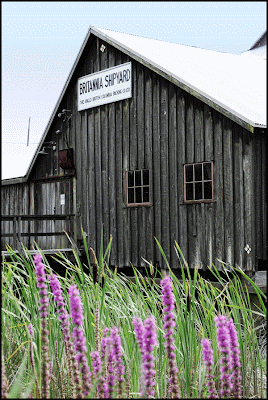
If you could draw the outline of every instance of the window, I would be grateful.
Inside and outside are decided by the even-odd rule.
[[[127,185],[127,206],[148,205],[150,204],[150,176],[148,168],[143,170],[133,170],[127,171],[126,181]]]
[[[184,203],[203,202],[213,202],[213,162],[201,162],[203,163],[188,164],[184,165]]]

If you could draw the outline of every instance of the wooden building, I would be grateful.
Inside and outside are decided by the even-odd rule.
[[[43,250],[71,248],[70,243],[63,231],[67,231],[75,245],[83,252],[81,225],[87,235],[87,244],[99,254],[102,231],[105,248],[111,235],[113,239],[109,265],[121,268],[134,265],[142,268],[147,260],[163,268],[164,262],[155,240],[159,241],[172,268],[177,269],[180,265],[173,245],[176,240],[191,268],[197,265],[203,270],[213,263],[221,270],[223,261],[253,273],[267,258],[266,221],[266,61],[258,57],[247,57],[184,46],[91,27],[87,35],[60,96],[26,176],[2,181],[2,250],[7,243],[16,248],[19,241],[30,249],[34,239]]]

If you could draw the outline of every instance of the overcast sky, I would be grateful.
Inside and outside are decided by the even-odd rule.
[[[239,54],[249,49],[266,30],[266,2],[89,2],[54,2],[2,2],[2,172],[2,179],[20,176],[24,176],[66,81],[90,25],[145,37],[235,54]],[[26,147],[29,117],[31,117],[30,132],[30,145]]]

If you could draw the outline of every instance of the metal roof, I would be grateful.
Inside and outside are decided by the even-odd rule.
[[[247,123],[253,127],[262,127],[266,126],[266,61],[258,58],[247,58],[237,55],[226,53],[222,53],[214,51],[141,37],[104,29],[91,29],[102,34],[104,39],[109,39],[138,56],[149,64],[158,68],[179,82],[191,89],[196,93],[201,95],[203,100],[206,99],[211,101]]]
[[[266,127],[266,60],[261,57],[248,57],[219,52],[152,39],[132,35],[90,26],[88,33],[83,43],[62,91],[26,174],[24,177],[2,180],[2,184],[8,184],[27,180],[55,116],[85,47],[91,34],[93,34],[114,46],[163,76],[224,114],[236,122],[253,132],[255,127]]]

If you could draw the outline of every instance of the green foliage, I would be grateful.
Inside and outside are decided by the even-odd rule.
[[[267,318],[265,303],[266,296],[242,271],[231,267],[225,269],[224,276],[220,275],[214,266],[211,270],[215,277],[216,286],[200,276],[197,267],[192,275],[178,244],[174,243],[181,263],[182,279],[178,279],[171,270],[160,243],[157,242],[173,282],[173,290],[177,305],[175,334],[176,354],[182,398],[206,398],[205,370],[202,360],[200,341],[203,337],[210,338],[214,352],[214,360],[218,360],[218,350],[214,317],[219,313],[233,317],[238,334],[241,355],[244,396],[265,397],[265,391],[262,385],[266,372],[266,364],[261,358],[255,326],[255,317]],[[65,276],[58,276],[66,303],[69,307],[68,289],[72,283],[76,283],[82,298],[85,319],[84,326],[87,343],[89,365],[91,361],[89,354],[95,348],[95,340],[96,304],[99,303],[99,327],[101,336],[104,327],[111,327],[115,325],[119,328],[126,370],[130,371],[129,377],[124,378],[130,382],[130,397],[139,398],[140,384],[141,357],[134,335],[132,321],[135,315],[143,319],[152,314],[156,319],[158,345],[155,349],[156,369],[156,398],[167,398],[167,363],[163,333],[161,288],[154,278],[145,277],[133,266],[133,281],[117,271],[110,270],[108,266],[111,247],[111,239],[105,252],[102,243],[99,258],[95,257],[93,249],[88,249],[84,233],[83,238],[86,253],[87,265],[83,265],[74,249],[74,264],[63,254],[59,254],[53,258],[66,269]],[[39,383],[41,370],[41,352],[40,323],[38,307],[38,293],[36,285],[33,260],[26,248],[22,257],[9,248],[10,261],[3,259],[2,266],[2,346],[9,385],[9,396],[16,398],[35,396],[34,378],[29,356],[30,341],[33,340],[34,357]],[[55,340],[59,343],[59,357],[65,392],[68,398],[69,391],[65,353],[62,333],[50,290],[48,285],[50,298],[49,309],[49,325],[50,359],[52,363],[52,374],[55,378],[51,384],[51,398],[61,398],[55,354]],[[241,278],[251,283],[258,297],[261,307],[256,311],[252,311],[250,307],[249,293]],[[53,271],[39,248],[35,249],[42,254],[47,274]],[[31,339],[27,328],[31,322],[35,335]],[[214,375],[219,376],[219,363],[216,361]],[[97,268],[97,283],[93,279],[93,268]],[[93,257],[95,265],[90,263],[90,252]],[[257,370],[261,375],[261,384],[257,378]]]

